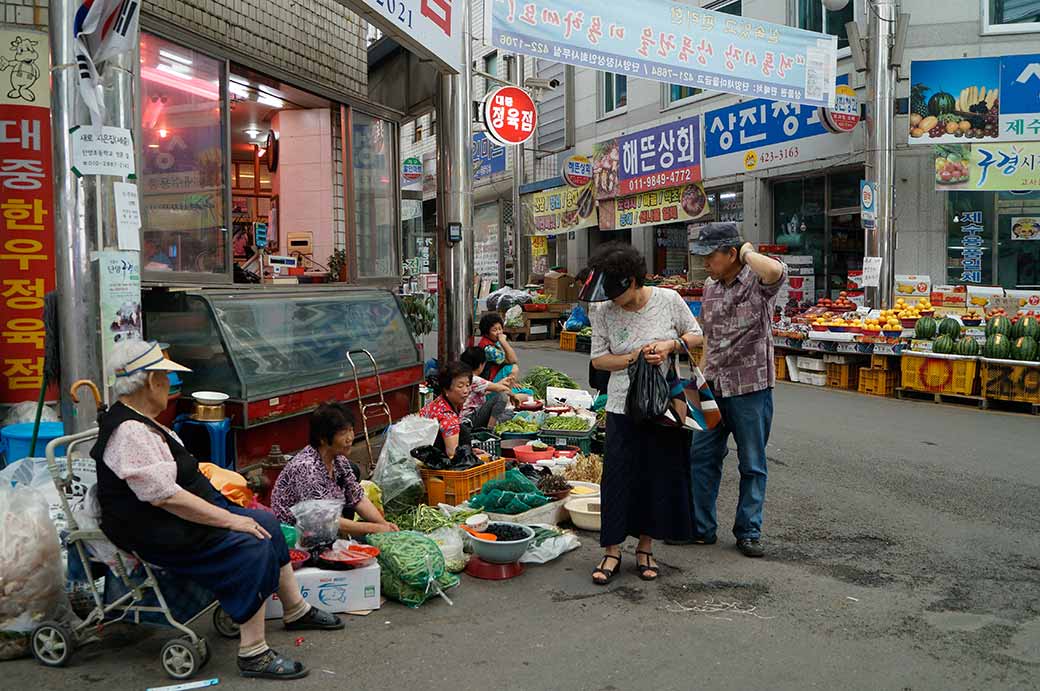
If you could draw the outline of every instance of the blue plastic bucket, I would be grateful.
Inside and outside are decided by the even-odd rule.
[[[46,445],[52,440],[64,435],[63,422],[41,422],[34,453],[30,453],[34,423],[26,422],[6,426],[0,429],[0,450],[7,464],[17,461],[30,456],[41,457],[45,455]],[[56,451],[56,456],[64,455],[66,447],[59,447]]]

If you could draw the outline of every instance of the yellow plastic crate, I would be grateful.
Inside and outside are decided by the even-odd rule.
[[[951,355],[931,354],[904,352],[901,359],[902,381],[902,388],[920,392],[970,396],[978,390],[978,358]]]
[[[1040,365],[1003,360],[991,360],[983,359],[981,377],[982,394],[985,398],[1026,403],[1040,404]]]
[[[776,379],[779,381],[785,381],[789,379],[787,371],[786,358],[784,355],[775,355],[775,365]]]
[[[576,350],[576,345],[578,336],[577,332],[565,331],[561,332],[559,346],[561,350],[572,352]]]
[[[831,388],[850,390],[858,390],[859,369],[855,364],[841,364],[829,363],[826,365],[827,379],[827,386]]]
[[[434,506],[440,503],[459,504],[479,493],[485,482],[503,476],[505,472],[505,459],[500,458],[464,471],[455,471],[420,469],[420,473],[427,492],[427,504]]]
[[[896,381],[899,373],[893,370],[885,370],[869,368],[859,368],[858,391],[865,394],[881,396],[891,396],[895,393]]]

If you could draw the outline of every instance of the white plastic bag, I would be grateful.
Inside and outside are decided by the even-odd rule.
[[[20,423],[35,422],[36,416],[37,403],[29,401],[17,404],[11,407],[8,411],[3,421],[2,426],[6,426]],[[45,405],[41,411],[40,422],[58,422],[60,419],[54,409]]]
[[[291,507],[290,511],[296,520],[296,525],[298,532],[298,541],[303,549],[328,545],[332,544],[338,537],[339,529],[338,521],[342,514],[345,501],[341,500],[324,499],[326,500],[306,500],[298,503]]]
[[[28,487],[13,488],[8,485],[0,485],[0,659],[10,659],[28,654],[28,636],[36,625],[46,620],[60,620],[69,616],[68,600],[66,595],[64,573],[57,535],[49,515],[47,501],[39,493]]]
[[[537,564],[543,564],[553,561],[567,552],[577,549],[581,544],[576,535],[566,531],[562,536],[548,539],[537,545],[533,542],[519,559],[520,563]],[[529,524],[533,527],[541,527],[555,530],[555,526],[544,524]]]
[[[422,500],[425,490],[415,459],[410,455],[413,449],[434,444],[440,427],[437,421],[410,414],[389,428],[371,480],[381,489],[384,509],[389,513],[399,513],[417,505]]]
[[[451,527],[445,527],[432,532],[425,535],[438,545],[444,557],[446,569],[452,573],[459,573],[466,568],[468,558],[464,551],[464,543],[460,529]]]
[[[0,473],[0,485],[7,487],[12,486],[30,488],[38,492],[48,504],[50,516],[59,534],[66,529],[67,521],[58,491],[50,474],[45,458],[28,457],[3,469]],[[88,492],[97,482],[96,463],[91,457],[73,459],[69,501],[70,508],[75,513],[86,509],[86,499]],[[57,457],[57,463],[63,478],[67,471],[68,465],[65,457]]]

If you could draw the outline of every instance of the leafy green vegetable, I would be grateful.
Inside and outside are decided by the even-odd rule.
[[[539,431],[539,426],[537,422],[532,420],[527,420],[519,418],[513,418],[511,420],[497,424],[494,430],[496,434],[511,433],[532,433]]]
[[[590,426],[587,420],[581,416],[573,415],[560,415],[558,416],[546,418],[542,425],[542,429],[566,431],[576,431],[583,432],[588,430]]]
[[[545,367],[535,367],[522,379],[521,384],[534,390],[540,399],[545,400],[547,387],[553,387],[571,389],[579,389],[578,384],[568,376],[556,370]]]
[[[591,336],[592,334],[592,328],[593,327],[589,326],[581,329],[578,333],[581,336]]]

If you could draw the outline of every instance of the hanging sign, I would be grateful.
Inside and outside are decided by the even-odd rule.
[[[102,127],[76,126],[70,132],[73,142],[73,162],[72,171],[78,178],[87,175],[105,175],[123,177],[132,177],[135,173],[135,158],[132,132],[126,128],[106,126]]]
[[[473,179],[477,180],[488,177],[496,173],[504,172],[506,167],[506,151],[504,147],[491,141],[483,132],[473,132],[472,137],[472,149],[471,153],[473,169]]]
[[[592,181],[592,163],[588,157],[584,156],[575,155],[567,158],[563,163],[561,173],[564,180],[568,186],[578,188],[584,188]]]
[[[488,138],[502,145],[523,144],[533,136],[537,125],[537,110],[533,99],[526,90],[513,86],[501,86],[489,92],[485,97],[483,104],[483,116]]]
[[[596,225],[600,222],[591,186],[580,189],[566,186],[562,186],[524,195],[522,202],[524,235],[554,235]]]
[[[833,108],[821,108],[821,118],[824,124],[831,132],[839,134],[853,132],[860,121],[861,117],[860,101],[855,90],[847,84],[839,84],[836,88],[835,103]]]
[[[643,0],[639,2],[605,3],[600,0],[542,0],[536,3],[513,0],[493,0],[493,11],[488,13],[485,35],[491,36],[493,47],[542,59],[669,83],[747,96],[777,99],[813,106],[833,106],[837,51],[837,37],[701,8],[676,0]]]
[[[860,185],[861,217],[861,224],[866,229],[871,229],[875,227],[877,215],[876,196],[876,183],[872,181],[861,180]]]
[[[410,182],[419,181],[422,177],[423,171],[422,166],[422,162],[419,158],[413,157],[408,157],[402,163],[402,176],[405,181]]]
[[[962,190],[987,191],[1040,190],[1040,142],[997,142],[988,144],[936,146],[935,173],[936,189],[940,191]]]
[[[108,362],[111,350],[114,344],[125,340],[140,340],[142,336],[142,319],[140,277],[140,255],[136,252],[106,250],[98,253],[99,269],[99,289],[101,316],[102,348],[102,362]],[[114,376],[110,374],[107,379],[110,386],[114,380]]]
[[[701,183],[648,192],[617,198],[614,202],[614,211],[611,228],[606,226],[607,220],[601,212],[600,228],[604,230],[613,230],[670,223],[682,223],[705,217],[711,212],[707,196]]]
[[[462,17],[462,0],[340,0],[340,4],[344,4],[388,36],[418,55],[434,59],[440,66],[448,68],[454,73],[460,73],[463,34]]]
[[[5,65],[9,82],[0,91],[0,104],[4,113],[0,124],[0,285],[0,403],[11,404],[38,399],[43,380],[44,356],[44,324],[42,319],[45,293],[55,289],[55,274],[53,208],[54,199],[50,133],[48,35],[33,29],[0,29],[0,64]]]

